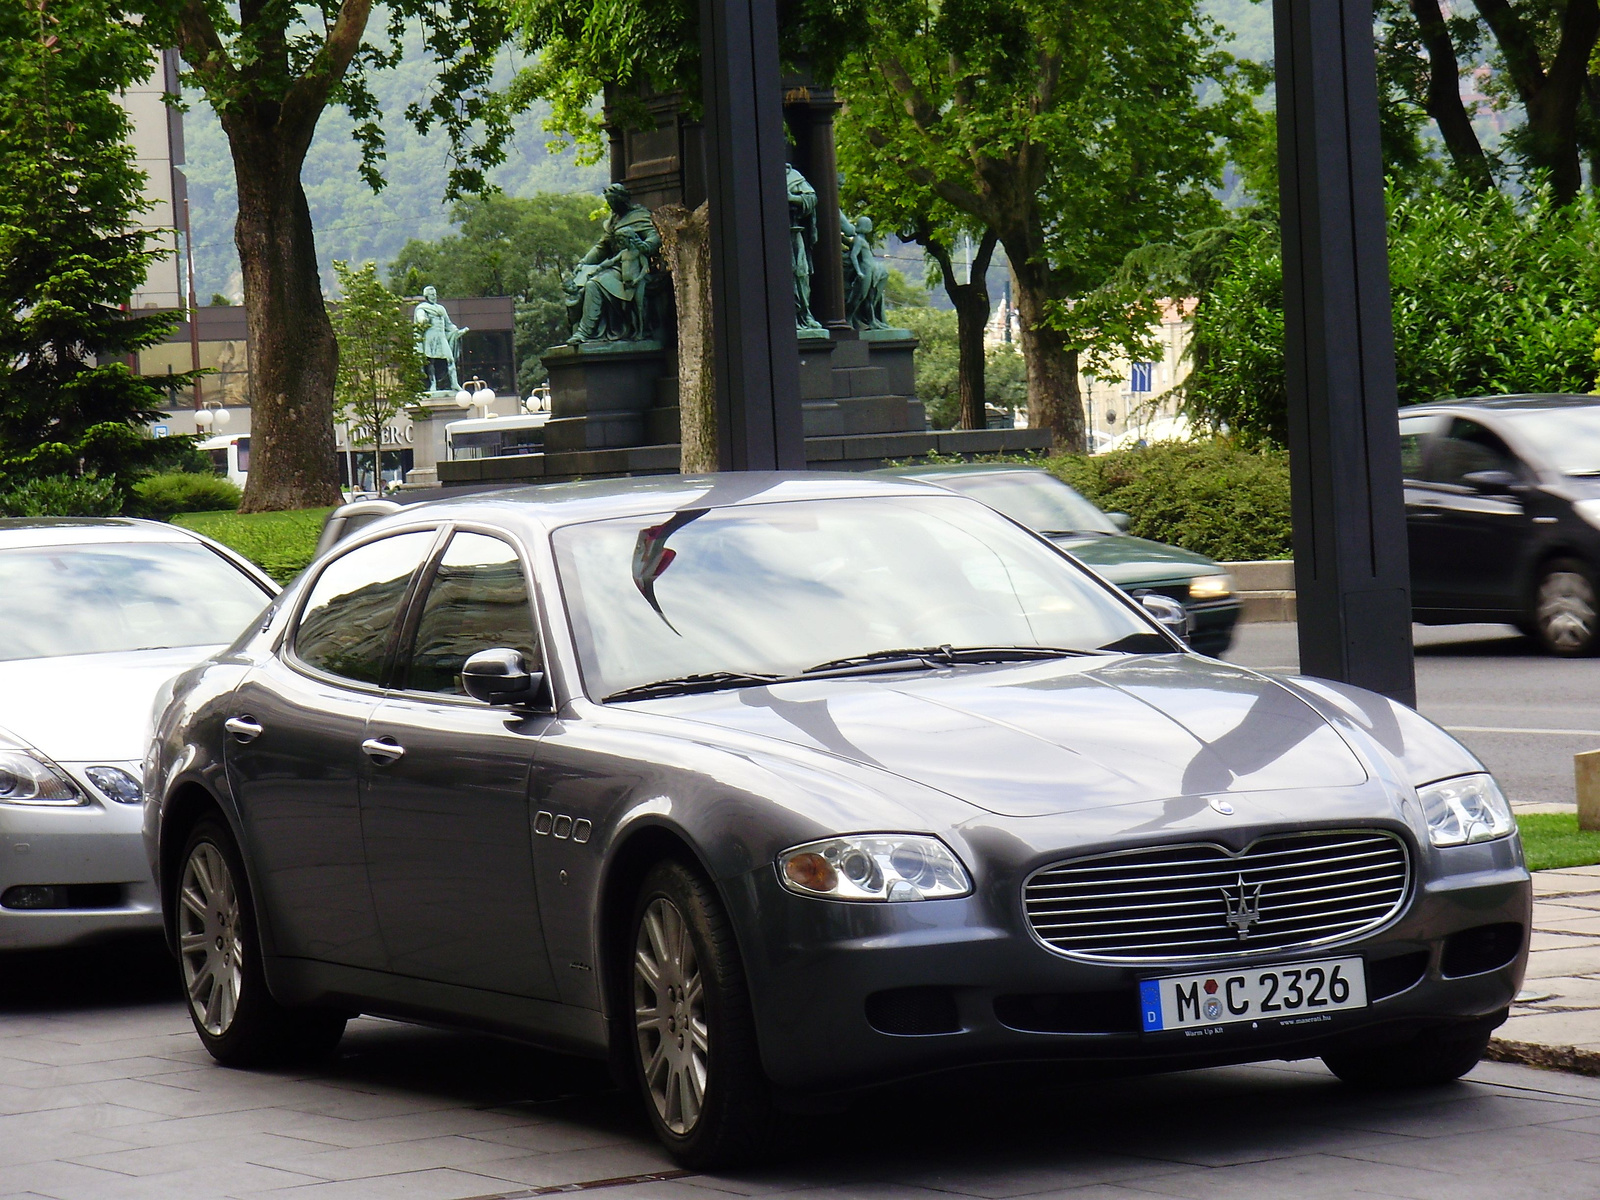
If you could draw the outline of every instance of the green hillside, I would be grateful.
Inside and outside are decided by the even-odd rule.
[[[384,267],[410,237],[433,239],[452,231],[442,194],[448,171],[448,139],[441,133],[419,136],[401,115],[406,105],[424,94],[432,80],[430,66],[417,45],[397,68],[373,75],[373,89],[383,109],[389,141],[383,192],[374,194],[358,175],[359,148],[351,136],[353,123],[342,111],[331,110],[323,117],[303,171],[325,281],[332,282],[330,262],[336,258],[357,262],[373,259]],[[232,232],[236,208],[233,171],[227,141],[212,111],[197,94],[189,94],[184,129],[196,266],[196,291],[203,304],[214,292],[235,296],[240,285]],[[505,163],[491,174],[492,181],[511,195],[524,196],[539,191],[598,191],[608,179],[606,165],[579,166],[570,151],[556,156],[546,152],[541,110],[526,114]]]

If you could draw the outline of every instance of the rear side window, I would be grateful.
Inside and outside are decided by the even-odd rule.
[[[1496,470],[1519,471],[1519,462],[1501,438],[1479,423],[1462,418],[1455,418],[1447,436],[1437,439],[1431,456],[1429,475],[1435,482],[1463,485],[1465,476],[1477,471]]]
[[[463,531],[453,536],[427,588],[405,679],[406,690],[464,695],[459,675],[466,658],[484,649],[507,648],[520,651],[531,668],[539,661],[528,585],[514,547],[497,538]]]
[[[430,530],[396,535],[359,547],[330,562],[316,580],[304,606],[294,640],[294,654],[308,666],[358,682],[379,684],[388,640],[398,624],[400,609],[412,577],[433,543],[436,534]]]
[[[1402,418],[1399,426],[1400,435],[1402,472],[1404,478],[1416,480],[1423,478],[1424,453],[1428,436],[1436,431],[1441,421],[1436,414]]]

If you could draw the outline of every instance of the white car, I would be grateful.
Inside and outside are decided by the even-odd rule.
[[[142,761],[148,747],[152,706],[172,678],[234,641],[278,593],[272,580],[225,547],[176,526],[131,519],[39,518],[0,520],[0,950],[60,945],[109,932],[161,928],[160,906],[142,848]]]

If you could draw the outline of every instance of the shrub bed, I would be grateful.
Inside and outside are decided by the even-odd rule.
[[[230,512],[181,513],[174,516],[173,522],[224,544],[252,561],[279,582],[287,582],[309,565],[329,507],[293,511],[246,514]]]
[[[1044,459],[1039,463],[1106,511],[1127,513],[1131,534],[1171,544],[1223,561],[1287,558],[1292,555],[1290,493],[1287,452],[1276,450],[1245,450],[1226,438],[1188,443],[1163,443],[1091,457],[1071,455]]]
[[[198,512],[213,512],[236,509],[241,499],[241,490],[226,478],[208,473],[173,472],[149,476],[132,485],[133,498],[129,507],[132,515],[166,519],[177,513]]]

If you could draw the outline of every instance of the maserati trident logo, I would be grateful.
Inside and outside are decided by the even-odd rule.
[[[1248,938],[1250,929],[1260,920],[1260,901],[1262,884],[1247,885],[1240,874],[1233,888],[1225,887],[1221,889],[1226,907],[1226,925],[1233,930],[1241,941]]]

